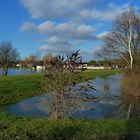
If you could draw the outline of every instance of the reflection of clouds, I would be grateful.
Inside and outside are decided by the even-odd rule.
[[[48,109],[47,106],[48,105],[44,102],[42,101],[47,97],[43,96],[42,97],[38,97],[40,98],[36,97],[32,98],[28,100],[21,102],[18,104],[18,108],[24,112],[28,112],[34,110],[38,110],[42,112],[45,112],[46,113]]]

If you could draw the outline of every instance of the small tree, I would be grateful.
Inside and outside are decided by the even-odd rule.
[[[66,55],[66,60],[63,56],[59,56],[53,57],[48,61],[47,65],[47,69],[45,75],[46,78],[45,79],[46,86],[45,86],[47,90],[52,91],[48,96],[47,98],[47,102],[49,107],[50,117],[52,119],[57,119],[61,118],[64,114],[70,114],[80,105],[78,102],[88,96],[89,97],[86,93],[87,90],[92,89],[92,87],[89,83],[85,85],[77,85],[76,87],[76,82],[77,82],[81,79],[80,72],[78,69],[78,64],[81,60],[81,58],[79,55],[78,50],[77,52],[69,54]]]
[[[7,76],[8,72],[8,69],[11,64],[15,63],[18,57],[18,55],[17,50],[13,47],[11,42],[9,41],[3,41],[0,45],[0,62],[2,66],[3,70],[3,75]]]

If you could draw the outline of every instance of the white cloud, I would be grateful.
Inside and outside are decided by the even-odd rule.
[[[90,2],[92,1],[93,3],[93,0],[21,0],[21,1],[24,6],[32,16],[34,18],[58,18],[67,17],[65,16],[70,17],[71,15],[71,14],[75,12],[75,13],[81,9]]]
[[[69,39],[86,40],[90,40],[95,39],[95,36],[93,34],[96,29],[97,28],[92,27],[91,25],[81,24],[65,23],[56,24],[55,22],[47,21],[45,22],[44,22],[38,25],[36,25],[33,23],[29,22],[25,22],[21,27],[21,31],[26,31],[24,32],[31,31],[41,34],[45,34],[49,36],[58,36],[62,38],[66,38],[67,37]]]
[[[93,19],[105,21],[110,21],[114,19],[117,15],[125,10],[129,7],[129,4],[127,3],[123,5],[119,6],[121,5],[116,5],[115,3],[111,2],[110,2],[105,9],[101,10],[95,8],[91,9],[84,9],[79,12],[79,17],[82,19]]]
[[[20,30],[24,32],[31,31],[35,31],[36,29],[36,25],[34,23],[30,22],[24,22],[21,27]]]
[[[63,44],[62,42],[60,46],[58,43],[56,47],[55,45],[57,44],[52,44],[44,45],[39,47],[39,51],[47,52],[59,54],[64,54],[72,51],[74,49],[69,45],[71,44]]]
[[[81,25],[77,27],[75,32],[81,35],[84,35],[87,34],[85,35],[89,34],[94,33],[92,32],[96,30],[91,26],[89,25]]]
[[[52,32],[53,28],[55,25],[55,23],[50,21],[45,21],[47,22],[44,22],[40,24],[37,26],[36,27],[37,32],[41,34],[46,34],[48,32]]]
[[[42,40],[42,43],[46,45],[41,45],[41,47],[39,47],[39,50],[43,52],[45,51],[49,52],[53,53],[51,52],[62,54],[76,50],[77,50],[79,45],[83,45],[86,42],[90,40],[90,41],[94,41],[97,39],[94,35],[94,33],[96,30],[97,29],[91,26],[92,25],[82,24],[66,23],[62,23],[58,24],[54,22],[48,21],[47,21],[40,24],[36,25],[30,22],[28,22],[24,23],[21,27],[21,31],[30,32],[34,32],[48,36],[46,38]]]
[[[108,33],[109,35],[109,31],[104,31],[106,32],[99,33],[97,36],[98,39],[104,39],[104,38]]]
[[[77,20],[92,19],[90,20],[97,19],[95,20],[109,21],[113,20],[117,14],[118,14],[124,10],[126,10],[130,4],[128,3],[130,2],[125,3],[122,5],[118,5],[113,2],[108,2],[104,3],[104,8],[98,8],[96,5],[96,3],[101,3],[101,4],[105,1],[103,0],[62,0],[21,0],[21,2],[23,5],[28,11],[32,17],[33,18],[43,18],[48,20],[57,19]]]

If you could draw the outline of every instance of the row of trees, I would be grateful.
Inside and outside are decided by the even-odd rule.
[[[100,61],[92,60],[87,63],[89,64],[87,65],[101,66],[107,66],[118,65],[119,63],[119,59],[111,59],[109,60],[106,59],[102,60],[98,60]]]
[[[41,59],[37,57],[37,56],[32,54],[32,55],[27,56],[25,59],[21,60],[18,61],[18,63],[24,66],[31,65],[46,65],[47,61],[49,61],[53,56],[50,54],[45,54]]]

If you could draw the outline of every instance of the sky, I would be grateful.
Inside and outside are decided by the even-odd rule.
[[[140,0],[0,0],[0,43],[4,40],[10,40],[13,44],[20,54],[21,58],[24,58],[32,54],[40,57],[48,53],[56,55],[57,54],[64,54],[78,50],[80,50],[80,53],[85,61],[98,58],[95,56],[95,52],[100,49],[103,43],[103,36],[109,32],[112,28],[112,24],[116,16],[121,13],[125,10],[132,4],[138,12],[140,5]]]

